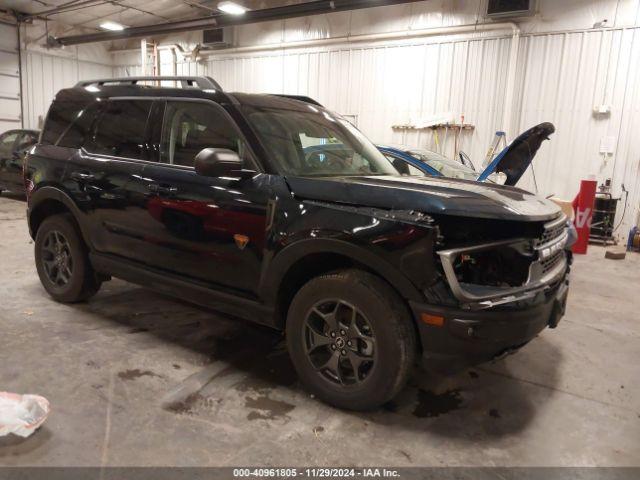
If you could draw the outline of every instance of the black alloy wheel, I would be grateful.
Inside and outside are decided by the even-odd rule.
[[[62,233],[56,230],[53,230],[48,232],[42,246],[42,261],[44,269],[49,280],[54,284],[62,288],[69,283],[73,273],[73,258],[68,240]]]
[[[318,302],[309,312],[306,319],[304,333],[304,340],[308,357],[314,368],[330,381],[340,385],[351,385],[359,383],[366,379],[375,366],[376,349],[375,344],[375,335],[371,326],[365,315],[355,306],[342,300],[336,299],[328,299]]]
[[[35,241],[35,253],[36,267],[42,284],[46,291],[57,301],[70,303],[86,300],[97,292],[101,284],[101,279],[93,269],[89,259],[88,250],[74,217],[68,212],[47,217],[37,229]]]
[[[286,331],[288,349],[297,373],[305,387],[323,401],[338,407],[354,410],[368,410],[378,407],[393,398],[405,384],[418,350],[416,330],[407,305],[393,288],[383,279],[369,272],[354,269],[333,272],[313,278],[299,289],[288,309]]]

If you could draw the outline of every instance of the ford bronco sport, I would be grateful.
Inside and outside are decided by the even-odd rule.
[[[40,143],[31,149],[25,168],[29,228],[35,243],[35,265],[44,288],[58,302],[76,302],[88,299],[113,276],[284,331],[291,357],[302,383],[322,400],[345,409],[371,409],[391,399],[404,384],[410,369],[419,358],[426,368],[451,372],[510,353],[533,339],[545,326],[555,327],[565,308],[570,258],[566,220],[557,205],[517,188],[444,178],[400,176],[383,156],[352,124],[307,97],[226,93],[209,77],[136,78],[89,81],[59,92],[50,107]],[[519,156],[532,156],[554,127],[543,123],[515,146],[507,164],[516,164]],[[325,152],[307,147],[341,143],[340,154],[328,147]]]

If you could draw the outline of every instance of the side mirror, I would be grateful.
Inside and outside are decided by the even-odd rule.
[[[211,148],[205,148],[198,153],[195,158],[195,170],[200,175],[210,177],[235,177],[244,178],[255,175],[256,172],[249,170],[243,170],[243,163],[237,153],[229,149]]]

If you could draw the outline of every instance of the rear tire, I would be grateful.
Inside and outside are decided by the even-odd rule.
[[[369,273],[358,270],[345,270],[314,278],[302,287],[293,299],[288,312],[286,332],[289,352],[302,383],[320,399],[337,407],[354,410],[368,410],[378,407],[393,398],[405,384],[410,370],[414,363],[417,349],[415,329],[407,308],[395,291],[383,280]]]
[[[42,284],[45,289],[54,300],[66,303],[71,303],[86,300],[92,296],[99,290],[101,282],[92,267],[88,257],[88,250],[73,216],[66,213],[56,215],[46,218],[37,230],[35,245],[35,258],[37,270]]]

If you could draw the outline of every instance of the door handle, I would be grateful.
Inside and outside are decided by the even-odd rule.
[[[82,172],[72,172],[70,175],[72,179],[73,179],[79,182],[91,182],[95,180],[95,176],[93,174]]]
[[[178,188],[171,186],[160,185],[155,183],[150,183],[152,184],[148,184],[148,189],[150,192],[165,195],[169,195],[174,194],[178,192]]]

